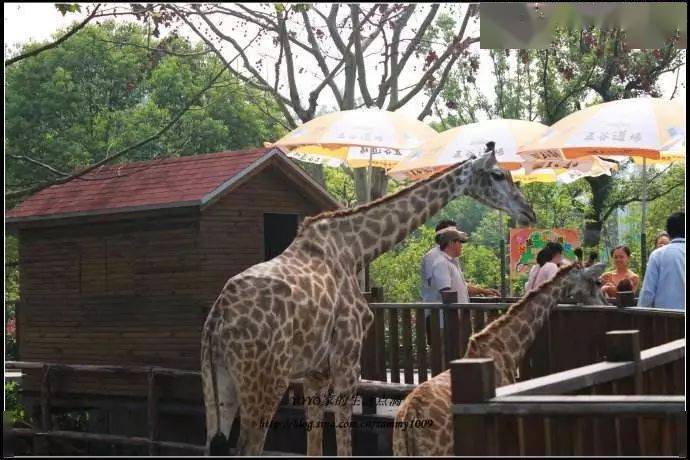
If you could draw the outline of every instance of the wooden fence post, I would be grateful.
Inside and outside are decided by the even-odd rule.
[[[157,439],[158,435],[158,391],[156,383],[156,376],[155,372],[152,368],[148,374],[147,418],[148,430],[148,435],[151,442],[149,445],[149,455],[154,456],[158,455],[158,450],[154,443]]]
[[[634,394],[639,395],[643,393],[641,361],[640,339],[638,330],[615,330],[606,333],[606,360],[610,362],[634,362],[634,373],[632,379],[632,389]],[[616,418],[614,422],[617,438],[621,439],[621,455],[638,455],[645,450],[646,444],[643,420],[638,417],[634,419],[624,419]]]
[[[371,290],[372,302],[379,303],[383,303],[384,301],[384,292],[383,287],[371,287]]]
[[[479,358],[477,359],[465,359],[455,360],[450,363],[451,379],[451,400],[453,404],[468,404],[485,402],[495,397],[495,390],[494,363],[492,358]],[[486,415],[475,415],[453,414],[454,436],[454,456],[491,456],[494,451],[496,440],[491,439],[493,422],[493,417]]]
[[[43,370],[41,390],[41,427],[43,431],[52,431],[52,425],[50,401],[51,397],[51,383],[50,375],[53,368],[49,365],[44,365]]]
[[[444,368],[450,368],[450,361],[460,358],[459,343],[459,329],[460,327],[458,315],[458,310],[446,308],[443,313],[445,326],[444,329]],[[448,305],[457,303],[458,296],[456,291],[446,291],[441,293],[443,304]]]
[[[610,362],[634,362],[635,369],[634,374],[634,392],[638,395],[642,394],[642,372],[640,364],[641,356],[639,330],[619,330],[617,331],[610,331],[606,333],[606,360]]]

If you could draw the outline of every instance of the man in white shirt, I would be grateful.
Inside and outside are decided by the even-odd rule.
[[[442,302],[441,291],[457,291],[458,303],[469,303],[469,295],[468,288],[458,264],[458,259],[462,252],[462,244],[470,239],[467,234],[453,227],[449,227],[439,232],[438,240],[441,252],[439,257],[435,261],[431,271],[431,289],[433,292],[432,302]]]
[[[451,220],[443,220],[437,223],[435,240],[437,244],[424,255],[422,259],[420,268],[421,282],[421,293],[423,302],[435,302],[440,301],[440,294],[434,291],[431,286],[432,274],[432,269],[436,261],[442,256],[443,252],[439,246],[439,233],[446,228],[457,228],[457,224]],[[467,303],[469,300],[469,296],[492,296],[499,297],[500,293],[494,289],[481,287],[470,284],[465,287],[468,295]],[[460,276],[462,277],[462,273],[459,269]]]
[[[441,220],[437,225],[435,229],[436,233],[435,239],[436,245],[424,255],[421,261],[420,273],[421,281],[421,290],[422,300],[425,302],[432,302],[436,296],[431,288],[431,278],[433,266],[437,259],[441,256],[442,252],[439,246],[438,233],[442,230],[449,227],[457,227],[456,223],[451,220]]]

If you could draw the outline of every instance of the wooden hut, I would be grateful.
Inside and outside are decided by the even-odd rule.
[[[263,148],[108,166],[65,184],[52,186],[28,198],[6,214],[6,226],[18,235],[21,288],[16,320],[20,361],[86,364],[150,365],[192,370],[199,369],[200,329],[210,307],[228,278],[251,266],[280,254],[293,240],[300,221],[307,216],[338,208],[338,202],[279,150]],[[133,382],[67,379],[64,390],[82,394],[130,395],[146,388],[133,388]],[[40,373],[24,377],[24,390],[30,393],[39,389]]]

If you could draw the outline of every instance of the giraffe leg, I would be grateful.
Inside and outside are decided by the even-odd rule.
[[[357,383],[359,379],[360,366],[358,364],[351,366],[346,366],[343,372],[333,378],[335,403],[333,407],[334,412],[337,452],[337,456],[352,456],[352,448],[351,421],[353,409],[353,404],[356,393]]]
[[[245,379],[246,384],[241,386],[243,390],[239,392],[238,397],[240,404],[240,413],[241,419],[240,434],[237,447],[237,455],[246,456],[258,456],[262,454],[268,429],[282,397],[290,384],[286,374],[273,376],[274,369],[270,369],[259,375],[254,375],[250,378]]]
[[[320,425],[324,418],[325,402],[328,398],[329,380],[324,377],[314,375],[310,375],[304,378],[305,415],[307,424],[311,429],[307,431],[307,456],[319,456],[323,455],[323,429]]]

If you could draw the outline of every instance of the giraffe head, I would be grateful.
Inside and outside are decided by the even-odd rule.
[[[561,288],[561,299],[574,299],[578,304],[587,305],[607,305],[607,302],[600,290],[601,286],[600,277],[604,272],[606,267],[606,263],[600,263],[585,268],[578,264],[570,270],[564,278]]]
[[[488,154],[472,161],[471,165],[472,173],[465,193],[488,206],[505,211],[517,221],[518,225],[527,226],[536,222],[536,216],[531,206],[525,199],[519,188],[513,182],[511,174],[498,166],[493,148]]]

